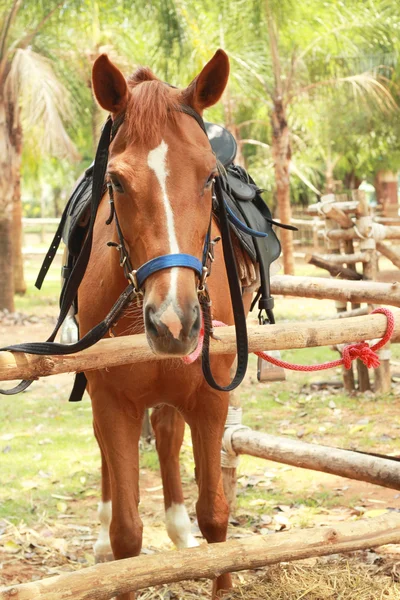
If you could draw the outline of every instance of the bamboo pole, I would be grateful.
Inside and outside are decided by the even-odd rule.
[[[232,432],[231,439],[232,447],[237,454],[244,454],[311,470],[327,473],[374,484],[393,489],[400,490],[400,466],[399,461],[370,455],[337,448],[313,444],[285,437],[281,437],[246,429],[242,429]]]
[[[39,356],[22,353],[0,352],[0,381],[20,379],[36,379],[40,377],[62,373],[87,371],[114,367],[127,364],[159,360],[172,360],[169,355],[154,355],[148,344],[145,334],[102,339],[93,347],[75,354],[56,356]],[[260,326],[248,326],[249,352],[267,350],[280,350],[341,344],[383,337],[387,327],[386,317],[380,313],[363,317],[354,317],[339,321],[335,319],[319,321],[284,323],[264,327]],[[218,327],[218,340],[211,340],[211,354],[236,354],[235,327]],[[400,341],[400,311],[395,311],[396,320],[393,341]],[[349,283],[341,280],[341,284]],[[296,278],[288,276],[291,280]]]
[[[271,277],[271,290],[273,295],[284,295],[308,298],[340,300],[359,303],[363,302],[400,307],[400,284],[396,282],[394,283],[385,283],[365,281],[357,281],[357,282],[342,280],[339,281],[326,278],[293,276],[278,275]]]
[[[400,541],[400,514],[391,513],[380,517],[305,530],[284,531],[268,536],[256,536],[182,550],[125,559],[108,563],[103,563],[74,572],[60,575],[33,582],[0,588],[0,600],[94,600],[108,600],[112,597],[148,587],[190,579],[205,578],[212,579],[224,573],[256,568],[277,563],[358,550],[368,549]]]

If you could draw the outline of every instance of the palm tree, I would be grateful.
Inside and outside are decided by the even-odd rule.
[[[37,3],[18,0],[12,0],[11,4],[4,7],[0,29],[0,168],[2,175],[0,179],[0,274],[0,309],[14,310],[14,290],[23,292],[25,288],[23,277],[21,251],[21,216],[22,212],[20,191],[21,157],[24,135],[28,133],[30,141],[34,140],[38,149],[60,155],[75,155],[76,151],[64,127],[64,121],[70,116],[70,110],[67,91],[56,76],[51,61],[36,49],[35,43],[49,21],[60,9],[62,2],[41,3],[39,8]]]
[[[273,0],[254,0],[253,4],[264,14],[265,33],[244,53],[231,52],[231,56],[245,70],[247,82],[252,81],[253,88],[259,88],[267,99],[271,133],[271,154],[274,167],[277,203],[281,220],[290,224],[291,216],[290,189],[290,172],[296,172],[292,159],[292,141],[290,118],[294,107],[305,100],[311,106],[313,99],[320,99],[321,91],[328,97],[339,90],[343,98],[347,97],[350,89],[353,96],[353,110],[357,111],[361,103],[371,102],[383,111],[396,109],[396,104],[391,94],[389,83],[379,68],[382,53],[392,53],[395,37],[390,35],[390,25],[394,23],[395,6],[386,7],[379,12],[373,1],[365,5],[356,1],[348,3],[347,8],[318,3],[313,7],[309,5],[294,4],[289,0],[283,0],[277,3]],[[291,231],[281,230],[284,270],[286,274],[294,274],[293,247],[293,235]],[[371,55],[371,47],[379,48],[379,55],[367,65],[360,65],[363,54]],[[347,60],[346,55],[358,58],[358,62]],[[386,49],[381,41],[385,39]],[[367,68],[359,70],[363,66]]]

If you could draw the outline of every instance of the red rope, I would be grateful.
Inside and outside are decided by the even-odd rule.
[[[385,334],[380,341],[371,346],[365,342],[350,344],[344,347],[341,359],[311,366],[295,364],[290,363],[272,357],[265,352],[255,352],[255,354],[270,363],[283,368],[298,371],[304,371],[306,372],[324,370],[344,365],[346,369],[350,369],[353,360],[358,358],[369,368],[375,368],[379,366],[379,356],[375,353],[389,342],[393,334],[395,323],[394,315],[389,309],[383,308],[377,308],[370,314],[375,314],[380,313],[385,315],[387,319],[387,328]],[[181,358],[186,364],[190,364],[198,358],[202,350],[204,335],[204,326],[202,326],[200,334],[198,346],[194,352],[188,356]],[[213,320],[213,327],[225,326],[222,322]]]

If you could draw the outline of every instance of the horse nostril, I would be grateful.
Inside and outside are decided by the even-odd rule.
[[[156,312],[154,306],[150,304],[146,306],[145,311],[145,325],[147,330],[149,334],[155,337],[159,337],[159,331],[156,322],[154,318],[155,312]]]
[[[195,316],[194,321],[192,327],[190,331],[190,337],[193,337],[199,333],[201,326],[201,317],[200,308],[198,304],[196,304],[193,309]]]

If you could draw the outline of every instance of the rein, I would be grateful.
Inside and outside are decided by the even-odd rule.
[[[237,366],[236,374],[229,385],[221,386],[214,379],[210,368],[209,341],[213,333],[211,307],[206,281],[209,274],[208,259],[212,260],[212,244],[210,236],[212,212],[210,216],[210,225],[205,239],[202,259],[184,253],[164,255],[152,259],[137,269],[133,269],[123,236],[114,203],[112,188],[108,186],[110,197],[110,216],[107,223],[115,219],[119,242],[116,246],[121,256],[120,264],[129,283],[105,318],[76,343],[64,344],[53,342],[75,299],[89,261],[92,245],[94,224],[102,196],[108,160],[109,145],[115,137],[124,119],[123,113],[113,121],[109,115],[103,129],[97,149],[94,163],[90,217],[86,238],[69,277],[62,290],[60,298],[60,312],[55,328],[47,341],[17,344],[0,348],[0,351],[22,352],[40,355],[66,355],[78,352],[92,346],[104,337],[121,315],[126,306],[136,297],[143,294],[142,287],[147,277],[156,272],[173,267],[183,267],[193,269],[199,278],[198,292],[200,304],[203,312],[205,326],[202,359],[203,372],[208,385],[220,391],[231,391],[241,383],[246,373],[248,360],[247,327],[235,257],[232,245],[227,212],[223,195],[222,174],[221,170],[215,180],[214,189],[218,206],[224,258],[227,272],[236,330]],[[61,239],[65,218],[63,217],[44,261],[36,282],[36,287],[40,288],[58,248]],[[85,373],[77,373],[70,400],[75,401],[81,400],[86,384]],[[185,104],[176,109],[194,118],[207,136],[203,119],[195,110]],[[33,380],[24,380],[10,390],[0,389],[0,394],[11,395],[21,392],[29,387]]]

